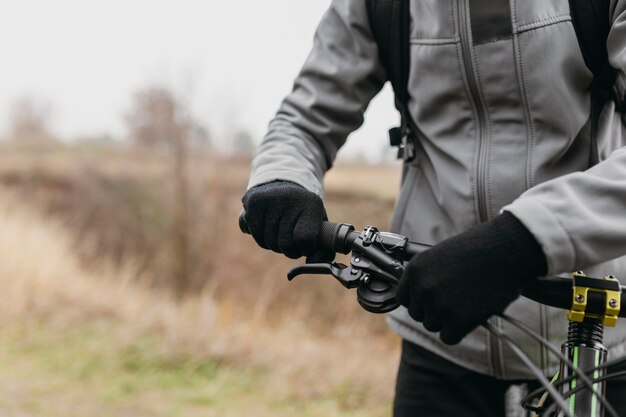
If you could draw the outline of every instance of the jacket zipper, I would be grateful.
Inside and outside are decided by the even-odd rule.
[[[468,25],[469,15],[469,3],[465,0],[457,0],[458,15],[460,36],[462,51],[463,62],[467,77],[472,100],[477,114],[479,138],[478,147],[478,157],[476,179],[476,187],[479,215],[479,221],[484,222],[488,220],[487,204],[487,200],[485,188],[486,178],[487,143],[488,139],[487,131],[485,127],[487,123],[486,109],[480,94],[472,62],[472,58],[470,40],[470,29]]]
[[[467,78],[472,101],[477,115],[478,129],[478,156],[476,178],[476,188],[478,208],[478,218],[479,222],[484,222],[488,220],[487,199],[485,187],[487,170],[488,134],[486,129],[487,121],[486,107],[479,90],[472,62],[472,54],[470,42],[470,28],[468,24],[469,18],[469,3],[465,0],[457,0],[458,20],[459,34],[462,51],[462,58]],[[501,358],[501,348],[500,341],[494,336],[488,333],[488,339],[491,365],[495,376],[500,377],[503,373]],[[496,317],[490,320],[494,326],[499,327],[499,321]]]

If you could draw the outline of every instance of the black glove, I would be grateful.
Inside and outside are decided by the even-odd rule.
[[[440,333],[441,340],[447,344],[457,344],[471,331],[494,314],[502,313],[507,306],[518,297],[522,288],[535,278],[544,275],[548,271],[544,253],[535,238],[515,216],[506,212],[486,223],[478,225],[466,232],[446,240],[417,256],[410,261],[398,286],[396,294],[399,302],[408,308],[409,314],[413,319],[422,322],[427,330]]]
[[[306,255],[316,262],[331,261],[334,257],[334,253],[318,251],[318,237],[322,221],[328,220],[321,197],[294,183],[286,181],[275,181],[253,187],[247,191],[242,200],[245,211],[245,218],[250,232],[259,246],[283,254],[293,259]]]

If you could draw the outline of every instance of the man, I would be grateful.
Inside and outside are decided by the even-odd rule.
[[[411,70],[409,78],[409,112],[418,128],[417,158],[406,166],[391,229],[416,241],[435,244],[433,248],[410,261],[396,295],[404,306],[390,314],[389,324],[404,340],[394,407],[395,415],[503,415],[502,395],[511,382],[534,378],[504,343],[477,326],[493,314],[504,311],[520,319],[557,345],[564,340],[567,327],[563,313],[518,297],[521,288],[536,277],[583,269],[589,274],[626,276],[626,225],[626,154],[624,125],[613,101],[606,101],[598,115],[592,117],[590,91],[592,77],[583,60],[571,22],[568,0],[415,0],[411,2]],[[364,0],[333,0],[317,31],[312,52],[273,121],[253,163],[249,188],[243,199],[249,229],[260,246],[293,257],[316,255],[319,224],[326,216],[322,201],[322,178],[349,133],[361,125],[366,106],[387,80],[369,24]],[[611,65],[622,73],[626,67],[626,0],[612,0],[608,52]],[[556,367],[545,350],[495,318],[492,323],[521,344],[534,361],[549,373]],[[612,357],[624,354],[624,329],[608,330],[604,340]],[[609,387],[610,401],[619,403],[616,389]]]

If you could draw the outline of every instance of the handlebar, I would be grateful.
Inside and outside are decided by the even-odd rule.
[[[361,231],[356,231],[352,225],[348,224],[323,221],[321,225],[318,241],[319,249],[330,251],[337,253],[347,254],[351,252],[354,241],[361,235]],[[408,241],[402,257],[397,260],[404,261],[408,261],[414,256],[430,247],[430,245]],[[241,231],[245,234],[250,234],[245,217],[245,211],[242,211],[239,216],[239,226]]]
[[[572,278],[553,276],[539,277],[522,290],[522,295],[541,304],[557,308],[568,310],[572,308],[572,288],[573,282]],[[363,233],[356,231],[352,225],[322,221],[318,242],[320,249],[346,254],[351,252],[356,241]],[[414,256],[428,249],[430,245],[415,242],[411,242],[407,240],[403,250],[396,254],[396,261],[408,261]],[[588,291],[587,312],[593,314],[602,314],[605,309],[606,301],[603,293],[594,291]],[[239,225],[242,232],[248,234],[249,232],[245,217],[245,210],[239,214]],[[620,284],[621,292],[621,305],[626,306],[626,286]],[[619,310],[618,317],[626,317],[626,307]]]

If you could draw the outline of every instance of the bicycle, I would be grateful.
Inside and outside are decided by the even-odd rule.
[[[614,276],[610,275],[600,278],[588,277],[579,270],[570,278],[551,276],[539,278],[522,291],[522,295],[544,305],[568,310],[569,329],[567,339],[559,349],[551,345],[547,340],[523,323],[505,314],[499,315],[504,319],[544,346],[561,361],[558,373],[550,380],[542,372],[507,335],[488,323],[482,324],[487,330],[504,341],[524,363],[540,383],[541,387],[527,395],[522,402],[523,407],[536,415],[556,417],[564,416],[575,417],[618,417],[617,413],[605,398],[607,380],[626,375],[626,370],[609,374],[606,369],[626,360],[619,358],[609,361],[606,348],[602,344],[604,326],[615,326],[619,317],[626,317],[626,309],[621,311],[621,306],[626,300],[626,286],[622,286]],[[400,306],[395,297],[395,289],[404,271],[403,263],[431,246],[410,241],[407,237],[392,233],[378,231],[375,227],[368,226],[362,231],[358,231],[350,224],[323,222],[320,232],[319,245],[321,249],[351,255],[350,266],[335,262],[307,264],[294,267],[287,273],[290,281],[301,275],[316,274],[331,275],[345,288],[357,290],[357,301],[366,311],[378,314],[389,312]],[[244,211],[239,215],[239,225],[242,232],[248,233]]]

